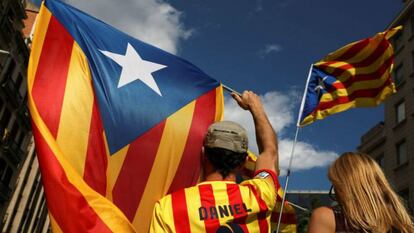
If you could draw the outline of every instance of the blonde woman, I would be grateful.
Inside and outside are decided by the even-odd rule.
[[[335,197],[339,205],[333,208],[327,207],[321,207],[314,210],[308,228],[308,233],[360,232],[381,233],[395,232],[410,233],[414,232],[413,222],[406,210],[400,199],[392,189],[381,169],[374,160],[367,155],[362,153],[347,152],[341,155],[331,166],[328,172],[328,176],[333,185],[335,192]]]

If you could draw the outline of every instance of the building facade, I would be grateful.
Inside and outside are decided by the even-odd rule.
[[[29,47],[30,39],[24,36],[22,31],[25,27],[25,20],[29,19],[33,21],[34,10],[27,14],[25,1],[11,0],[1,0],[0,5],[0,119],[0,228],[4,232],[49,232],[49,225],[46,208],[37,160],[35,155],[27,104],[27,68],[29,57]],[[29,22],[26,30],[32,27],[33,22]]]
[[[414,0],[409,1],[405,1],[403,10],[399,14],[392,22],[389,26],[389,28],[395,27],[399,25],[403,25],[403,30],[392,38],[395,60],[393,77],[398,91],[385,101],[384,108],[384,121],[377,124],[365,134],[361,138],[361,143],[357,150],[370,154],[381,166],[390,182],[391,182],[398,194],[405,200],[409,209],[413,214],[414,206]]]

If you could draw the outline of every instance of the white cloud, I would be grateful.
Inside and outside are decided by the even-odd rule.
[[[282,47],[278,44],[267,44],[263,49],[259,52],[261,57],[263,57],[271,53],[276,53],[282,51]]]
[[[181,21],[182,13],[174,8],[169,4],[161,0],[124,0],[120,1],[106,0],[95,1],[89,0],[65,0],[70,4],[94,16],[134,37],[163,49],[172,53],[177,53],[179,41],[187,39],[191,35],[193,31],[185,28]]]
[[[279,145],[280,166],[282,170],[282,174],[285,174],[288,166],[293,143],[292,139],[285,136],[291,132],[287,132],[289,126],[295,125],[297,116],[295,111],[294,113],[295,106],[300,100],[300,95],[297,91],[293,90],[286,93],[288,94],[274,91],[269,92],[261,96],[262,101],[270,122],[271,122],[278,135]],[[331,163],[338,155],[338,154],[332,151],[322,150],[306,142],[298,141],[295,148],[295,154],[292,166],[292,170],[304,170],[316,167],[322,167]],[[224,118],[227,120],[231,120],[240,123],[247,130],[249,138],[249,147],[254,153],[258,151],[255,138],[254,124],[250,113],[240,108],[234,100],[230,97],[225,99],[225,113]]]

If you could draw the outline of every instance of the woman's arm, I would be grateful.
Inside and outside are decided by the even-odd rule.
[[[308,233],[334,233],[335,231],[335,217],[332,209],[331,209],[327,207],[319,207],[313,211],[311,217],[308,227]]]

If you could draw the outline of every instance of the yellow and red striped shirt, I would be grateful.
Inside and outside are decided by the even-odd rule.
[[[177,191],[164,197],[155,204],[150,230],[150,232],[199,232],[214,233],[222,226],[229,224],[243,230],[243,232],[270,232],[270,219],[272,211],[276,203],[276,191],[280,186],[275,174],[271,174],[267,171],[261,171],[254,179],[246,180],[240,184],[230,181],[215,181],[203,182],[195,186]]]

